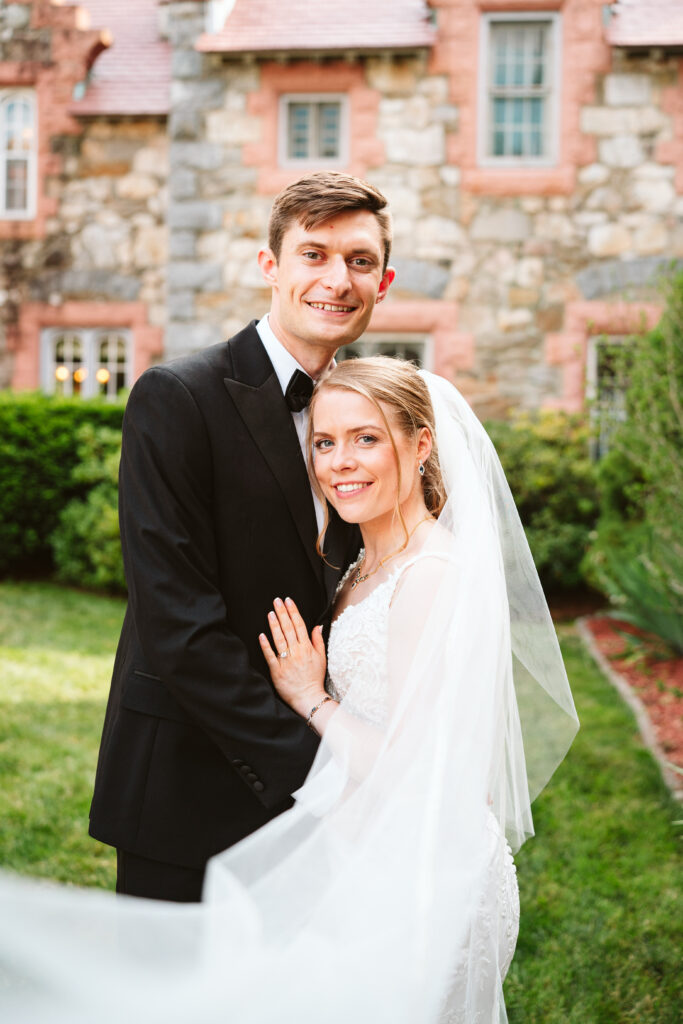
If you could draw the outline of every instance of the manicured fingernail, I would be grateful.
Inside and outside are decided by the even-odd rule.
[[[281,599],[282,598],[277,597],[274,602],[274,604],[279,605],[283,603]]]
[[[271,619],[271,618],[275,618],[275,613],[272,611],[271,610],[268,614],[268,618]]]
[[[290,597],[286,597],[285,599],[285,603],[288,604],[289,604],[293,603],[291,598]]]

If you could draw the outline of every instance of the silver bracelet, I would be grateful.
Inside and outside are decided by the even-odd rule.
[[[321,701],[310,710],[308,717],[306,721],[306,725],[314,731],[315,731],[311,723],[314,715],[325,703],[334,699],[327,694]]]

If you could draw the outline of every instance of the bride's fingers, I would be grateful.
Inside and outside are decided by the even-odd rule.
[[[289,649],[289,645],[274,611],[268,612],[268,620],[276,650],[280,654]]]
[[[305,623],[301,616],[295,603],[291,598],[286,598],[285,603],[291,622],[296,634],[297,640],[301,643],[305,643],[309,638],[308,631]]]
[[[277,668],[279,660],[273,651],[265,634],[261,632],[258,639],[267,664],[271,672]]]
[[[287,608],[282,600],[278,598],[274,603],[275,612],[282,632],[285,638],[286,646],[290,648],[294,646],[298,641],[298,637]]]

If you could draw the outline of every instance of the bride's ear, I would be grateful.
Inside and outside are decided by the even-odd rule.
[[[422,427],[418,433],[417,454],[419,461],[422,463],[426,462],[432,450],[432,440],[431,433],[428,427]]]

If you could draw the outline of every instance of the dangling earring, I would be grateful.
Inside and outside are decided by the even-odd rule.
[[[425,473],[425,468],[422,462],[420,462],[418,468],[418,472],[421,477],[423,477]]]

